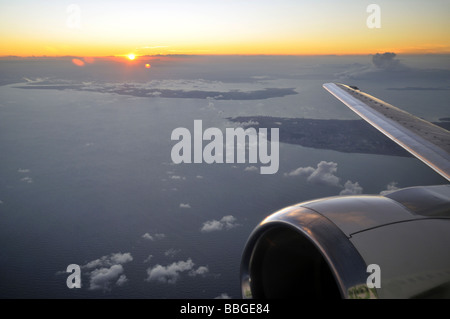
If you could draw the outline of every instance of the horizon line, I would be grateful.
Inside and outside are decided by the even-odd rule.
[[[450,52],[405,52],[397,53],[394,51],[384,51],[386,52],[366,53],[347,53],[343,54],[339,53],[333,54],[334,53],[323,54],[325,53],[309,54],[237,54],[181,54],[165,54],[143,55],[136,55],[136,59],[140,58],[161,57],[214,57],[226,56],[247,57],[260,57],[264,56],[269,57],[297,57],[320,56],[369,56],[377,54],[382,53],[392,52],[398,55],[416,55],[450,55]],[[121,55],[28,55],[24,56],[16,55],[0,55],[0,59],[7,58],[125,58],[127,57],[126,53]]]

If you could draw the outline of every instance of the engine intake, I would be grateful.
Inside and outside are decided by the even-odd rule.
[[[269,216],[258,225],[250,236],[242,256],[241,269],[241,288],[243,298],[430,298],[450,298],[450,256],[448,252],[450,245],[450,185],[405,188],[383,196],[339,196],[301,203],[281,210]],[[373,264],[381,271],[377,288],[369,288],[367,284]]]
[[[241,275],[242,293],[244,298],[316,298],[348,298],[355,288],[365,287],[367,275],[364,261],[345,235],[332,223],[323,216],[307,208],[293,206],[270,216],[257,227],[250,237],[244,252],[241,267]]]

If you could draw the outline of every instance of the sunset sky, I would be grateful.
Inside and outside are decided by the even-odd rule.
[[[118,56],[132,53],[138,55],[175,54],[245,54],[303,55],[312,54],[366,54],[388,51],[399,53],[450,53],[450,0],[413,0],[407,1],[393,0],[365,1],[347,0],[303,1],[299,0],[253,1],[232,0],[222,1],[211,0],[119,1],[5,1],[0,1],[0,56],[16,55],[21,56]],[[365,11],[370,3],[376,3],[381,9],[381,28],[369,28],[365,22],[371,14]]]

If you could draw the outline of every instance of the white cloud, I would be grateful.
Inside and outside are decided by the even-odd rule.
[[[181,208],[190,209],[191,207],[189,203],[180,203],[179,207]]]
[[[166,257],[170,257],[172,258],[182,250],[177,249],[179,250],[177,250],[172,248],[164,252],[164,254]]]
[[[224,216],[220,221],[214,220],[205,222],[201,228],[201,232],[207,232],[220,231],[225,229],[227,230],[239,226],[236,222],[237,219],[233,216],[231,215],[227,215],[229,216]]]
[[[19,168],[18,171],[20,173],[25,174],[23,173],[28,173],[32,170],[28,169],[23,169]]]
[[[222,294],[214,298],[215,299],[231,299],[231,298],[228,294],[224,293],[222,293]]]
[[[335,174],[337,171],[337,163],[331,162],[322,161],[317,164],[317,168],[309,167],[301,167],[288,173],[283,174],[286,176],[300,176],[307,177],[307,181],[314,183],[340,187],[339,178]]]
[[[144,233],[146,234],[142,235],[142,238],[147,239],[152,241],[154,240],[153,236],[148,233]]]
[[[175,180],[186,180],[186,177],[184,177],[177,175],[174,175],[170,176],[170,179]]]
[[[340,193],[340,195],[357,195],[362,194],[363,188],[358,184],[360,183],[356,182],[354,183],[349,180],[345,183],[344,188]]]
[[[124,272],[123,264],[133,261],[133,258],[130,253],[114,253],[109,255],[103,256],[82,266],[83,269],[88,269],[87,275],[89,276],[89,290],[110,290],[113,284],[120,286],[124,285],[128,281],[127,277],[123,274]]]
[[[202,232],[207,232],[218,231],[223,229],[223,225],[220,221],[214,220],[210,221],[208,221],[204,223],[202,228],[201,229]]]
[[[205,266],[201,266],[196,269],[194,268],[195,264],[193,262],[190,258],[186,261],[181,261],[175,262],[167,266],[157,265],[153,267],[148,268],[147,271],[148,276],[145,280],[149,282],[152,281],[157,281],[163,283],[175,284],[179,279],[181,274],[186,272],[189,276],[193,276],[204,275],[210,270]]]
[[[116,284],[118,286],[123,286],[126,282],[127,284],[128,280],[126,276],[125,275],[121,275],[117,281]]]
[[[399,184],[396,182],[391,182],[386,186],[386,190],[381,191],[380,194],[380,195],[384,196],[390,193],[399,189],[397,186]]]
[[[123,275],[124,270],[122,265],[114,265],[109,268],[101,268],[93,270],[90,274],[90,283],[89,290],[110,290],[113,282],[116,282],[117,285],[123,285],[127,280],[125,275]]]
[[[189,272],[189,276],[193,276],[194,277],[199,275],[203,276],[207,274],[209,272],[209,268],[206,266],[201,266],[196,269],[194,271],[194,269]]]
[[[152,235],[148,232],[143,235],[142,234],[142,238],[152,241],[164,239],[166,236],[165,234],[161,233],[159,233]]]
[[[316,170],[312,167],[300,167],[288,173],[284,173],[284,176],[309,176]]]
[[[111,266],[117,264],[123,264],[129,262],[133,260],[133,258],[130,253],[114,253],[109,255],[108,255],[92,261],[82,266],[84,268],[88,268],[88,269],[100,267]]]
[[[133,258],[130,253],[123,253],[125,254],[119,253],[115,253],[110,255],[110,259],[112,263],[117,264],[123,264],[129,262],[133,260]]]
[[[342,188],[340,195],[344,196],[347,195],[355,195],[362,194],[363,190],[362,186],[357,182],[353,182],[349,180],[342,186],[340,183],[340,178],[335,175],[337,171],[338,163],[322,161],[318,163],[316,169],[310,166],[306,167],[300,167],[288,173],[284,173],[284,176],[289,177],[294,177],[298,176],[302,177],[306,177],[307,181],[313,183]]]
[[[150,262],[153,257],[154,256],[150,254],[144,261],[144,263],[146,263]]]
[[[255,166],[249,166],[245,168],[244,171],[255,172],[253,171],[258,171],[258,168]]]
[[[33,183],[33,179],[32,178],[27,176],[27,177],[22,178],[21,181],[24,182],[29,183]]]
[[[339,186],[339,179],[338,177],[334,175],[337,171],[337,164],[338,163],[321,161],[317,166],[317,169],[309,176],[307,180],[314,183],[319,183],[334,186]]]

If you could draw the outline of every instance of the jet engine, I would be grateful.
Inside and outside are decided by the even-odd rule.
[[[367,298],[450,298],[450,185],[405,188],[382,196],[340,196],[305,202],[282,209],[263,220],[250,235],[242,256],[241,269],[241,286],[243,298],[261,299],[308,298],[348,298],[352,299]]]

